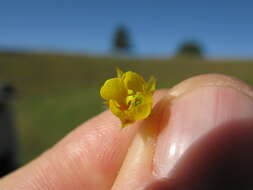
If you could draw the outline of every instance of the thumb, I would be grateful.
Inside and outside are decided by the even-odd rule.
[[[233,78],[220,75],[202,75],[188,80],[169,91],[169,95],[159,102],[149,120],[143,122],[139,132],[136,136],[129,150],[118,176],[115,181],[112,190],[123,189],[190,189],[193,182],[198,185],[199,189],[207,189],[192,178],[199,180],[201,176],[206,176],[206,180],[214,180],[211,176],[210,172],[215,170],[207,170],[208,166],[214,168],[219,172],[220,164],[225,159],[231,158],[231,155],[237,155],[239,150],[242,150],[248,154],[239,158],[239,160],[234,159],[233,164],[238,162],[248,164],[253,157],[253,153],[246,151],[245,144],[249,144],[248,148],[253,145],[253,123],[249,124],[249,121],[253,121],[253,101],[252,96],[253,92],[250,87],[238,80]],[[249,170],[242,166],[236,169],[240,169],[240,174],[246,175]],[[247,178],[242,178],[244,184],[248,183]],[[237,149],[229,148],[231,144]],[[244,139],[243,134],[249,134]],[[231,154],[223,155],[224,152]],[[247,129],[247,132],[240,129]],[[218,129],[220,132],[213,132]],[[231,149],[236,153],[231,153]],[[193,189],[198,189],[196,185]]]

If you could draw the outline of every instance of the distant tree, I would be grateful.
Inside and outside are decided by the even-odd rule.
[[[179,47],[177,51],[177,56],[180,57],[184,57],[199,58],[203,57],[203,50],[200,44],[196,42],[192,41],[185,41],[187,42],[183,42]]]
[[[113,48],[113,50],[117,52],[126,53],[130,51],[131,49],[131,45],[130,41],[129,34],[128,30],[123,26],[118,26],[120,27],[117,27],[114,33],[113,38],[112,44]]]

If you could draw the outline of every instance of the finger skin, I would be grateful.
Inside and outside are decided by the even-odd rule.
[[[134,124],[123,129],[121,129],[119,120],[108,111],[106,111],[81,125],[53,147],[38,158],[22,168],[0,180],[0,189],[9,190],[64,190],[75,190],[86,189],[90,190],[95,189],[106,190],[110,189],[117,174],[121,166],[130,144],[138,129],[138,125]],[[160,90],[154,95],[155,99],[155,104],[168,90]]]

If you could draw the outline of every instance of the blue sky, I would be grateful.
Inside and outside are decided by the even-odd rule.
[[[205,48],[207,55],[211,57],[253,57],[253,1],[247,0],[191,0],[152,0],[123,0],[106,1],[100,0],[35,0],[3,0],[0,4],[0,48],[14,48],[38,50],[51,50],[77,52],[100,53],[106,53],[110,51],[112,35],[115,28],[120,24],[126,25],[131,33],[131,38],[134,45],[136,53],[142,55],[173,55],[180,43],[185,40],[195,40],[200,42]]]

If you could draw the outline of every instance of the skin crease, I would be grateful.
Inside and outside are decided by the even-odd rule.
[[[137,122],[132,126],[122,129],[119,128],[120,122],[111,113],[107,111],[95,117],[81,125],[52,148],[30,163],[18,170],[0,180],[0,189],[7,190],[55,190],[104,189],[180,189],[185,189],[179,182],[182,177],[186,182],[188,174],[193,171],[188,169],[196,155],[201,155],[202,145],[211,141],[209,139],[215,139],[227,149],[231,150],[231,154],[237,155],[237,153],[228,148],[228,134],[234,134],[234,139],[241,139],[243,135],[236,137],[235,132],[241,125],[246,125],[244,120],[247,120],[248,134],[251,130],[251,119],[253,119],[253,112],[247,105],[253,104],[253,91],[249,86],[237,79],[222,75],[210,74],[191,78],[181,83],[175,87],[169,90],[158,91],[155,96],[155,107],[150,117],[144,121]],[[163,148],[168,149],[170,143],[176,142],[183,133],[178,133],[176,125],[182,124],[184,120],[191,119],[189,113],[201,114],[203,110],[201,106],[196,109],[197,102],[206,102],[205,97],[212,100],[208,107],[209,111],[215,116],[217,110],[221,113],[226,113],[223,118],[219,118],[216,128],[226,128],[222,126],[232,125],[231,131],[222,132],[221,135],[211,135],[212,131],[210,126],[206,126],[206,132],[202,134],[202,129],[197,129],[192,135],[190,130],[185,130],[185,136],[184,149],[180,149],[181,153],[174,159],[162,154]],[[170,168],[166,168],[168,159],[172,159],[176,169],[172,171]],[[214,153],[207,151],[209,155],[219,155],[225,149],[221,148]],[[234,143],[239,152],[241,146],[246,146],[238,140]],[[219,109],[212,111],[214,104],[217,109],[217,100],[219,100]],[[172,180],[173,175],[177,177],[177,183]],[[219,168],[216,160],[212,166]],[[203,161],[203,168],[205,168],[208,164]],[[181,113],[185,117],[177,117]],[[237,124],[231,124],[235,119]],[[168,125],[173,127],[168,131]],[[210,176],[206,170],[205,176]],[[202,187],[203,190],[209,189],[207,187]],[[196,172],[195,177],[201,174]],[[203,122],[206,121],[203,114]],[[249,139],[247,143],[253,143]],[[240,158],[242,163],[244,158]],[[238,163],[235,158],[234,163]],[[193,184],[188,183],[189,187]]]

